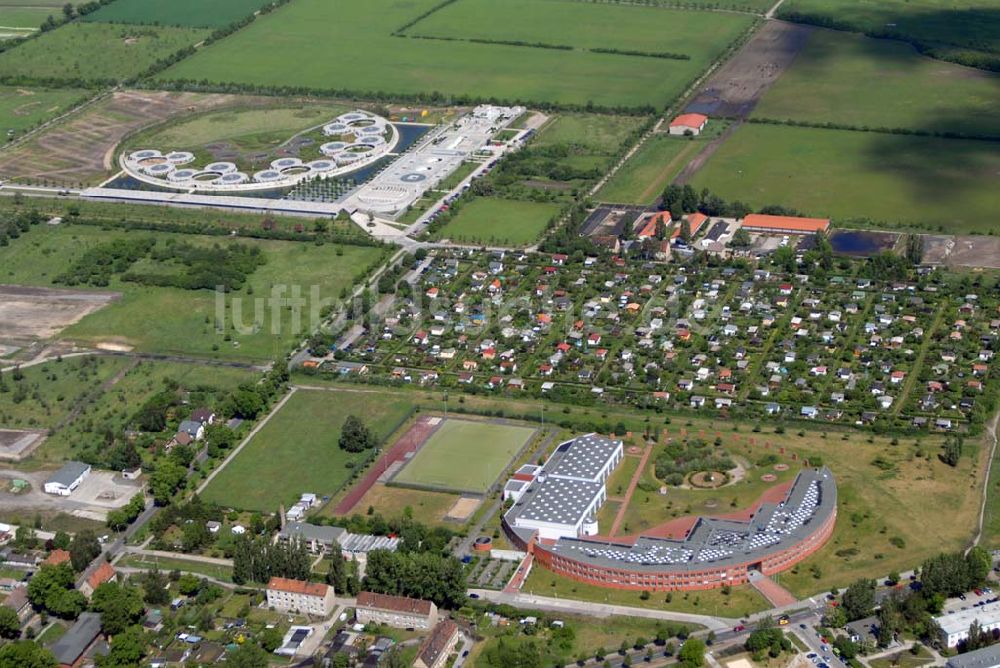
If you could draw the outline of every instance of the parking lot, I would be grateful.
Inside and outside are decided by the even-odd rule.
[[[47,494],[43,491],[45,481],[51,476],[51,471],[41,471],[28,473],[14,470],[0,470],[0,504],[6,508],[16,508],[30,510],[55,510],[79,517],[96,520],[102,522],[106,520],[108,511],[124,506],[137,493],[142,490],[142,484],[136,481],[125,480],[117,473],[106,471],[93,471],[70,496],[62,496]],[[16,494],[10,493],[8,479],[26,479],[30,484],[30,488],[26,491]]]

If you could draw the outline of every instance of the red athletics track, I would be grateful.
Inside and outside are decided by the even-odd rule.
[[[417,420],[370,468],[363,478],[358,482],[338,504],[334,510],[334,514],[343,515],[348,514],[392,463],[404,460],[406,455],[416,451],[424,443],[443,421],[443,418],[423,417]]]

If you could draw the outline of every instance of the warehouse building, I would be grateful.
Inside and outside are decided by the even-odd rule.
[[[596,514],[607,497],[605,482],[623,457],[623,445],[621,441],[608,439],[594,434],[588,434],[560,444],[531,481],[517,480],[522,483],[516,493],[504,489],[515,502],[505,515],[504,522],[513,529],[527,535],[537,534],[540,539],[555,539],[597,534],[598,530]]]
[[[802,235],[815,234],[819,232],[826,232],[830,227],[830,219],[771,215],[761,214],[749,214],[742,220],[742,228],[748,231],[766,234],[787,234]]]
[[[81,462],[71,461],[66,463],[47,480],[44,484],[44,492],[51,494],[65,496],[69,496],[82,482],[91,473],[91,466]]]

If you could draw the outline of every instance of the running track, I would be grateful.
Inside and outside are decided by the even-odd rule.
[[[345,515],[350,513],[354,507],[374,485],[382,474],[392,463],[405,460],[406,455],[417,451],[422,444],[433,434],[444,420],[440,418],[426,417],[421,417],[373,464],[365,475],[335,507],[334,513],[338,515]]]

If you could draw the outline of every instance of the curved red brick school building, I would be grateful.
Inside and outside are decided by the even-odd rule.
[[[681,537],[600,538],[581,533],[551,537],[541,535],[538,529],[520,520],[524,515],[536,518],[543,509],[558,516],[571,515],[576,498],[556,489],[565,505],[553,504],[553,493],[544,489],[552,478],[539,474],[503,517],[504,532],[517,547],[534,554],[534,562],[548,569],[579,581],[611,588],[655,591],[676,590],[700,590],[747,583],[753,572],[770,575],[787,569],[822,547],[832,534],[836,522],[837,490],[832,473],[826,467],[801,471],[780,501],[761,503],[747,518],[741,520],[707,517],[698,517]],[[561,454],[565,460],[573,452],[570,447]],[[589,515],[595,511],[589,506],[581,509]]]

